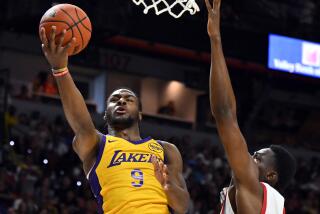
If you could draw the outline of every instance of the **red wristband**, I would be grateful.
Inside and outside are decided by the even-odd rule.
[[[58,70],[52,69],[52,72],[53,76],[58,77],[60,77],[66,75],[69,71],[67,67],[66,67],[62,69],[56,69]]]

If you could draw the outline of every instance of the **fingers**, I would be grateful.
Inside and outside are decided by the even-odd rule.
[[[48,45],[48,40],[46,36],[45,29],[43,26],[40,31],[40,38],[42,42],[42,45],[43,43],[46,48]]]
[[[169,181],[168,178],[168,168],[166,164],[164,164],[162,174],[164,181],[164,186],[163,186],[166,191],[168,188]]]
[[[163,172],[164,163],[160,160],[158,160],[159,164],[159,169],[160,167],[161,172]]]
[[[76,45],[73,51],[75,53],[77,53],[80,48],[79,44],[77,47]]]
[[[151,161],[155,167],[157,167],[157,163],[158,163],[154,154],[153,156],[152,154]]]
[[[151,159],[154,166],[155,173],[156,171],[157,173],[160,169],[159,163],[155,155],[152,155],[152,159]]]
[[[213,2],[213,6],[212,10],[214,14],[217,14],[220,10],[221,0],[214,0]]]
[[[213,0],[212,7],[211,5],[209,1],[210,0],[205,0],[206,7],[208,11],[209,15],[211,15],[216,13],[218,13],[216,12],[220,10],[221,0]]]
[[[161,174],[162,174],[164,165],[163,161],[159,159],[154,155],[153,154],[151,160],[154,166],[155,171],[160,173]]]
[[[42,46],[41,46],[44,54],[45,54],[46,57],[47,55],[47,53],[48,49],[43,43]]]
[[[66,53],[68,52],[69,48],[75,44],[76,40],[76,39],[74,36],[67,44],[64,48],[63,46],[63,52]]]
[[[163,167],[163,172],[164,174],[168,174],[168,168],[166,164],[164,164]]]
[[[213,3],[213,8],[215,11],[220,9],[221,1],[222,0],[214,0]]]
[[[59,50],[63,48],[62,46],[62,42],[63,43],[66,32],[66,29],[65,29],[61,32],[61,36],[60,34],[59,39],[57,45],[57,50]]]
[[[160,159],[158,158],[154,155],[152,155],[151,160],[154,166],[155,174],[157,178],[161,184],[163,186],[164,190],[168,190],[169,186],[168,172],[168,168],[166,164]]]
[[[56,32],[56,26],[52,26],[49,40],[49,47],[51,50],[55,50],[56,48],[55,38]]]
[[[208,11],[208,13],[211,13],[212,11],[212,7],[209,1],[210,0],[205,0],[206,7]]]
[[[168,168],[166,164],[164,164],[162,172],[165,182],[166,183],[167,183],[168,173]]]
[[[42,49],[45,55],[47,54],[48,48],[48,42],[45,32],[45,28],[42,27],[40,31],[40,38],[42,42]]]

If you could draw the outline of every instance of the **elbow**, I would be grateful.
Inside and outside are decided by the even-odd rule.
[[[212,113],[216,121],[216,122],[228,120],[229,121],[231,120],[236,121],[237,119],[236,114],[236,110],[234,108],[228,107],[224,107],[214,108],[213,106],[212,111]]]
[[[176,212],[174,213],[181,214],[186,214],[188,210],[189,206],[189,204],[185,205],[187,206],[183,206],[172,209]]]
[[[185,205],[187,206],[182,207],[181,212],[181,214],[186,214],[188,212],[189,208],[189,200],[187,204]]]
[[[213,117],[217,120],[231,119],[236,119],[236,107],[235,103],[225,102],[218,101],[220,102],[214,101],[211,97],[210,102],[211,110]]]
[[[172,207],[175,212],[175,213],[179,214],[183,214],[187,213],[187,212],[189,208],[190,202],[190,197],[188,192],[185,196],[184,200],[183,200],[178,204],[176,205],[178,206]]]

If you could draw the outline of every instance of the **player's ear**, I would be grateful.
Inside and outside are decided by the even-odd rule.
[[[107,112],[106,110],[103,118],[106,122],[107,118]]]
[[[142,121],[143,115],[142,117],[142,112],[140,110],[139,115],[139,121]]]
[[[269,183],[273,185],[274,186],[278,181],[278,173],[275,171],[274,170],[270,170],[267,174],[266,179],[267,177],[268,183]]]

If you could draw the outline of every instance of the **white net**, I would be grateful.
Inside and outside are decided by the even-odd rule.
[[[148,3],[144,0],[131,0],[137,5],[138,5],[142,4],[145,8],[143,12],[147,14],[150,9],[154,9],[157,16],[165,12],[167,12],[172,16],[175,18],[178,18],[182,16],[185,12],[189,12],[193,16],[196,12],[200,11],[199,7],[195,1],[196,0],[176,0],[172,3],[169,3],[165,0],[153,0],[149,3]]]

